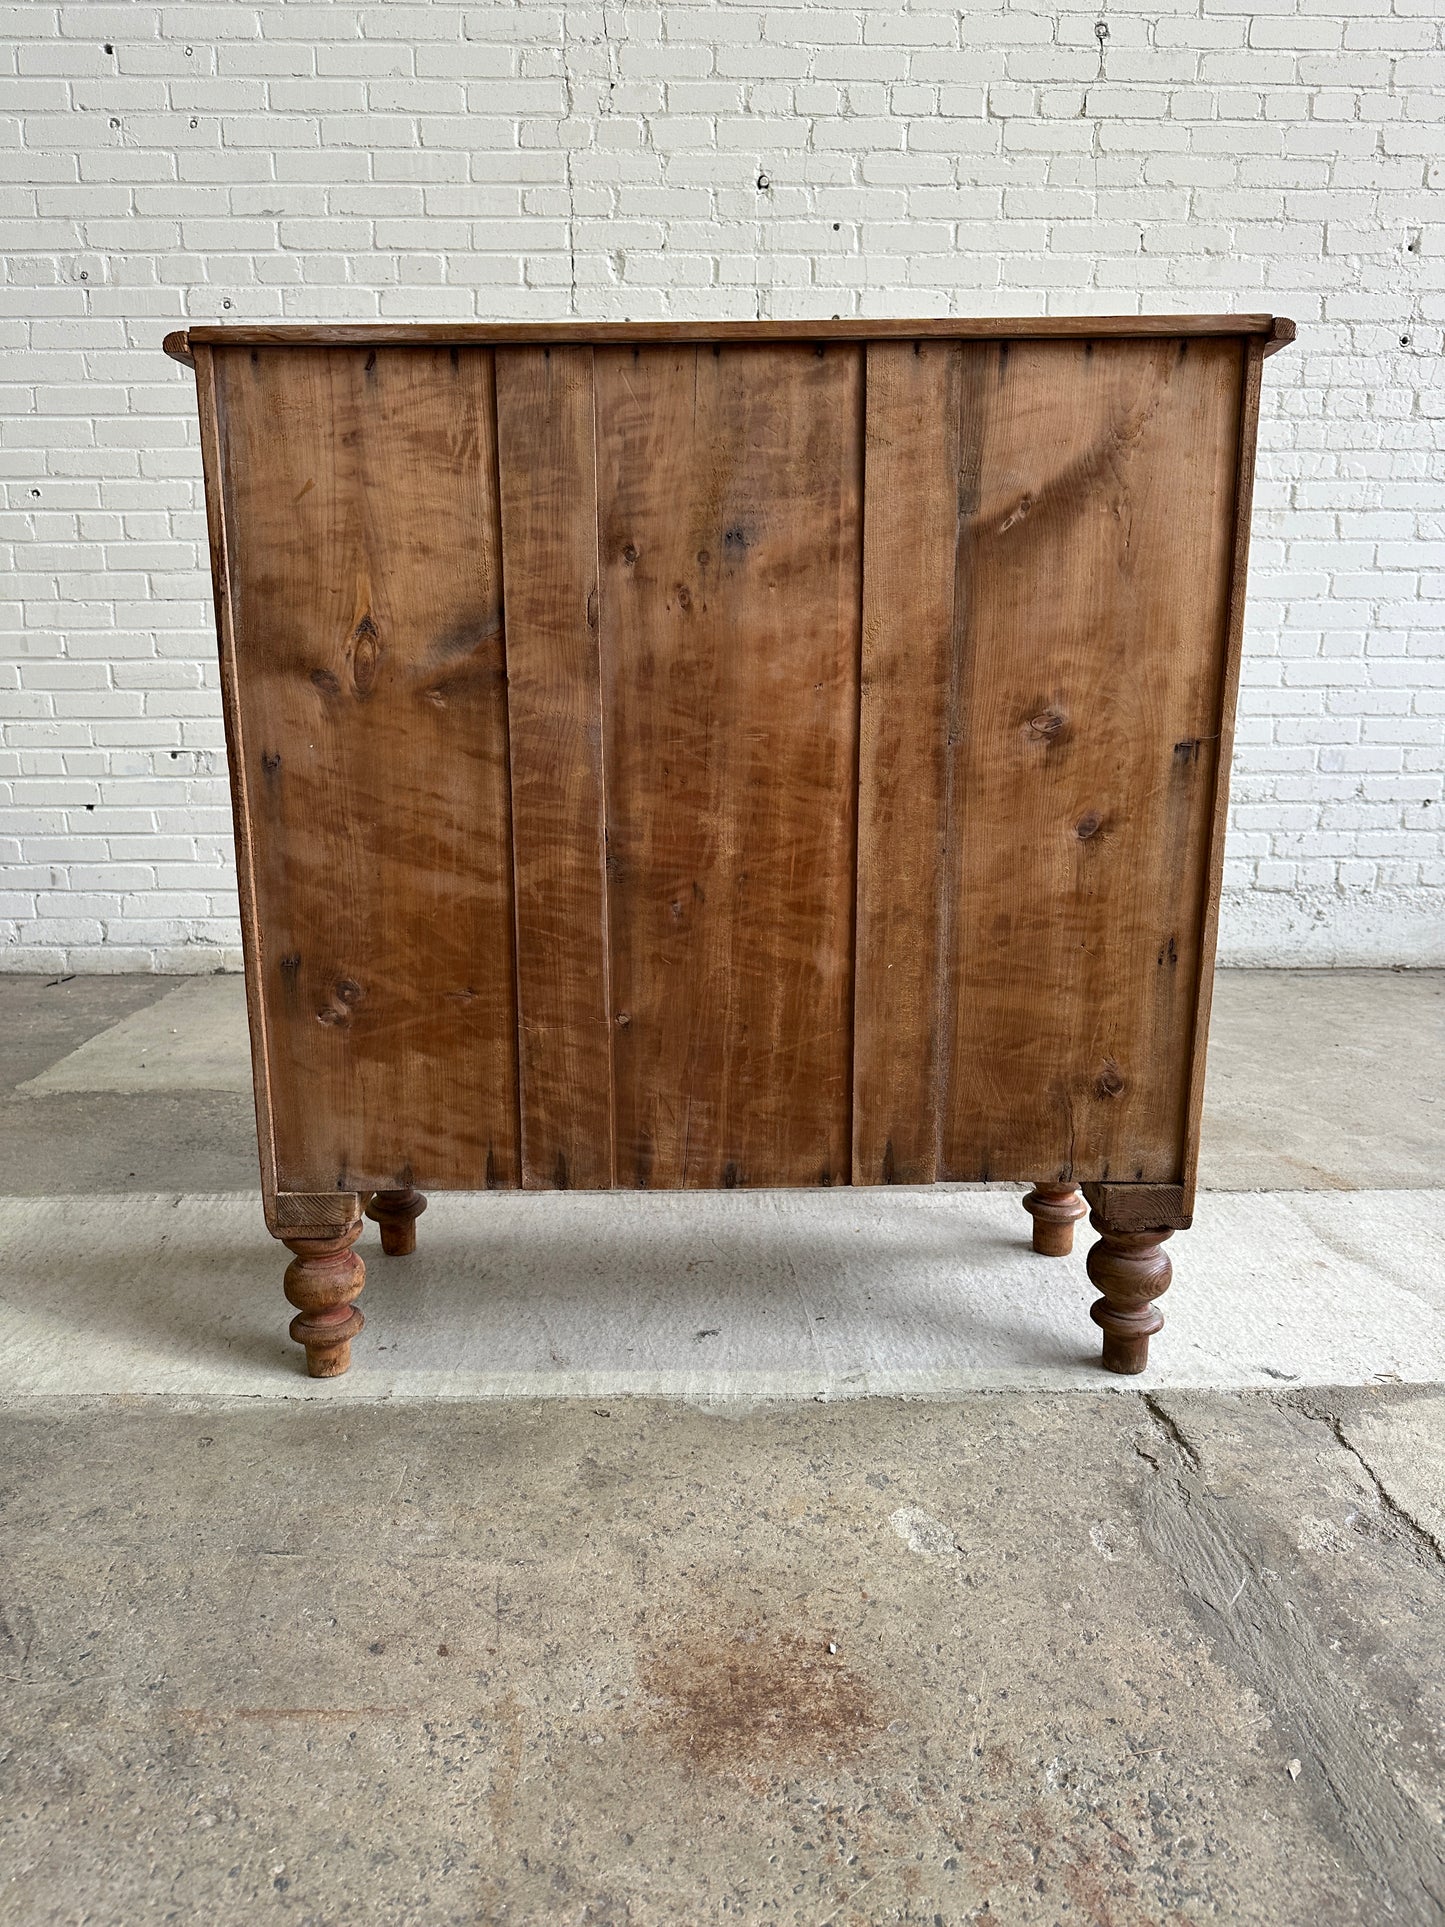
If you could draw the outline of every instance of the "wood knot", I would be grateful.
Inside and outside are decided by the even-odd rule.
[[[353,1009],[363,1001],[365,994],[363,986],[351,978],[343,978],[338,980],[334,989],[330,1006],[317,1012],[317,1021],[324,1025],[335,1027],[346,1027],[350,1022]]]
[[[1085,841],[1093,837],[1102,828],[1104,819],[1100,812],[1092,810],[1085,813],[1075,824],[1075,834],[1081,840]]]
[[[318,668],[311,672],[310,680],[314,686],[324,694],[330,696],[339,694],[341,687],[339,679],[330,669]]]
[[[261,759],[263,769],[268,776],[274,775],[281,767],[281,756],[279,752],[269,752],[264,752]]]
[[[629,1029],[632,1020],[629,1012],[624,1010],[617,1013],[614,1020],[618,1028],[624,1030]]]
[[[1028,718],[1027,727],[1031,735],[1046,742],[1056,741],[1066,729],[1067,719],[1063,713],[1055,708],[1048,708]]]
[[[628,543],[622,551],[622,558],[625,564],[630,567],[636,563],[639,557],[639,552],[635,545]]]
[[[1125,1089],[1125,1080],[1116,1062],[1112,1059],[1106,1059],[1095,1083],[1096,1094],[1102,1099],[1111,1099],[1118,1096]]]
[[[377,678],[381,651],[375,628],[369,617],[364,617],[356,629],[351,664],[352,682],[358,696],[365,698],[373,691]]]

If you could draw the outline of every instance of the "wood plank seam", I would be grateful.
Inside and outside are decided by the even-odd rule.
[[[848,948],[849,966],[852,977],[848,998],[849,1026],[843,1142],[848,1167],[841,1181],[851,1186],[855,1181],[856,1142],[855,1137],[859,977],[858,956],[862,802],[863,711],[866,652],[865,624],[861,614],[865,606],[865,579],[867,563],[868,357],[866,346],[860,346],[856,430],[857,489],[859,528],[857,551],[857,603],[859,610],[855,672],[852,851],[851,860],[852,898]]]
[[[981,456],[981,426],[965,418],[970,389],[964,350],[957,349],[960,363],[956,385],[957,419],[954,436],[952,583],[952,615],[948,643],[948,682],[943,769],[944,826],[938,876],[938,930],[935,981],[934,1178],[945,1169],[945,1124],[953,1086],[956,1028],[951,1015],[955,986],[953,962],[959,892],[954,887],[960,832],[958,764],[965,665],[964,639],[968,633],[968,604],[972,585],[964,554],[977,502]]]
[[[493,374],[491,387],[493,488],[498,522],[497,552],[504,696],[502,707],[508,825],[506,841],[510,873],[513,1010],[512,1030],[515,1090],[515,1142],[518,1184],[521,1180],[524,1141],[523,1122],[524,1103],[520,1014],[520,956],[518,887],[516,855],[516,812],[511,732],[510,670],[508,655],[508,637],[505,545],[502,535],[501,430],[495,349],[492,355]]]
[[[593,556],[595,608],[594,638],[597,663],[599,794],[602,817],[600,842],[601,870],[603,999],[606,1022],[607,1102],[610,1186],[615,1189],[619,1184],[616,1025],[612,977],[613,965],[612,899],[609,832],[610,808],[608,773],[605,665],[605,628],[607,603],[601,545],[601,513],[600,438],[595,348],[589,351],[589,388],[592,429],[593,498]]]

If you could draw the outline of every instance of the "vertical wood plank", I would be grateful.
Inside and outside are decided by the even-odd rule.
[[[867,348],[862,655],[860,718],[853,1131],[854,1183],[925,1183],[937,1176],[942,991],[947,979],[946,945],[951,922],[944,884],[952,717],[957,663],[955,605],[961,450],[961,349],[953,342],[871,342]]]
[[[250,817],[259,969],[279,1189],[293,1192],[356,1191],[407,1185],[467,1187],[515,1182],[517,1125],[505,700],[493,428],[492,355],[486,348],[217,349],[216,406],[236,658],[237,745]]]
[[[977,437],[978,498],[961,547],[964,740],[954,766],[950,863],[955,904],[950,1065],[940,1176],[1178,1181],[1184,1154],[1187,1076],[1201,958],[1205,867],[1221,729],[1220,704],[1239,431],[1239,342],[1176,341],[965,345],[965,435]]]
[[[585,347],[527,348],[497,352],[497,389],[516,880],[518,993],[524,1185],[539,1188],[598,1188],[614,1182],[605,872],[592,349]]]
[[[598,349],[596,359],[609,882],[618,1181],[628,1186],[689,1187],[847,1182],[849,1176],[862,368],[858,347]]]

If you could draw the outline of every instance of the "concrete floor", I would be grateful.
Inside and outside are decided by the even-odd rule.
[[[801,1267],[821,1228],[752,1203],[657,1239],[641,1221],[522,1225],[492,1262],[487,1311],[444,1253],[476,1242],[466,1200],[428,1214],[416,1260],[370,1262],[373,1316],[352,1379],[317,1391],[287,1365],[274,1250],[261,1232],[234,983],[0,978],[0,1294],[11,1298],[0,1452],[0,1922],[394,1923],[948,1923],[1440,1922],[1445,1907],[1445,1394],[1438,1348],[1445,1288],[1430,1246],[1445,1183],[1445,978],[1427,973],[1228,973],[1216,1006],[1203,1202],[1144,1387],[1101,1379],[1065,1348],[1089,1296],[1072,1268],[1017,1257],[1016,1195],[946,1192],[846,1241],[857,1199],[837,1196],[832,1271]],[[578,1348],[611,1344],[613,1371],[581,1397],[470,1397],[499,1385],[377,1362],[447,1308],[445,1345],[533,1330],[537,1387],[563,1393]],[[570,1252],[555,1303],[497,1289],[531,1233]],[[820,1307],[839,1330],[780,1400],[748,1369],[797,1348]],[[1228,1377],[1243,1355],[1193,1339],[1212,1322],[1245,1325],[1266,1392]],[[1029,1343],[1052,1391],[975,1389]],[[947,1220],[960,1330],[1003,1308],[988,1351],[949,1327]],[[230,1212],[226,1258],[179,1228]],[[729,1364],[682,1374],[687,1348],[724,1337]],[[889,1368],[930,1397],[852,1396]],[[655,1366],[676,1398],[628,1396]],[[592,1324],[565,1325],[565,1302],[591,1298]],[[166,1377],[167,1348],[202,1375]],[[725,1312],[694,1330],[709,1290]],[[794,1324],[763,1330],[775,1302]]]

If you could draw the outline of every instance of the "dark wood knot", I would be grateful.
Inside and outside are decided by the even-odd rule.
[[[1075,824],[1075,834],[1081,840],[1089,840],[1101,829],[1104,819],[1100,812],[1091,810],[1085,813]]]
[[[1125,1080],[1116,1062],[1107,1058],[1096,1080],[1096,1091],[1101,1098],[1115,1098],[1125,1089]]]
[[[353,685],[358,695],[364,697],[369,695],[375,687],[379,669],[380,647],[374,627],[368,618],[364,618],[357,630],[352,654],[351,671]]]

